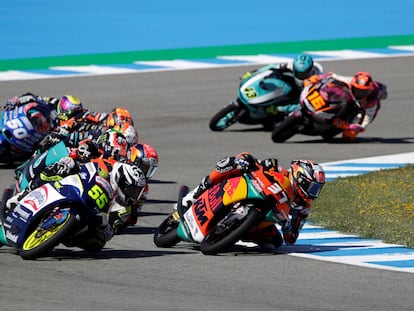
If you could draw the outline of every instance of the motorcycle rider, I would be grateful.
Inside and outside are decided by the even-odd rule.
[[[15,208],[20,200],[30,191],[46,183],[58,181],[69,175],[79,173],[84,165],[94,165],[100,177],[107,179],[111,184],[114,195],[110,200],[109,207],[116,203],[125,206],[130,206],[139,200],[146,184],[145,174],[135,165],[120,162],[113,159],[95,158],[91,159],[85,163],[79,162],[70,157],[64,157],[57,162],[45,168],[38,177],[30,181],[26,189],[12,197],[6,203],[6,210],[11,211]],[[88,237],[84,244],[86,249],[100,249],[113,237],[114,231],[108,215],[108,211],[98,212],[92,223],[96,226],[92,229],[93,235]]]
[[[387,86],[381,82],[373,80],[372,76],[369,72],[359,71],[352,78],[349,83],[352,94],[362,110],[360,115],[350,122],[344,130],[343,135],[344,138],[349,141],[353,141],[359,133],[364,132],[369,124],[373,122],[381,107],[380,100],[387,98]]]
[[[184,208],[190,207],[195,200],[205,191],[214,185],[226,179],[233,177],[240,176],[246,172],[257,170],[259,167],[263,167],[265,171],[269,171],[276,174],[280,174],[283,180],[287,181],[288,185],[281,185],[289,199],[290,209],[289,217],[281,221],[281,226],[283,235],[283,239],[275,226],[268,226],[262,229],[260,228],[255,232],[250,232],[246,240],[252,240],[258,243],[264,249],[271,250],[281,246],[284,240],[286,244],[291,245],[295,243],[310,211],[312,201],[318,197],[325,182],[325,174],[323,168],[318,164],[310,160],[293,160],[289,169],[290,170],[278,165],[278,160],[273,158],[262,160],[260,161],[249,153],[243,152],[235,156],[228,156],[218,161],[214,170],[208,175],[203,178],[200,184],[183,198],[182,203]]]
[[[347,84],[353,97],[349,103],[350,110],[341,112],[342,114],[333,119],[333,126],[343,130],[342,134],[343,140],[350,142],[355,140],[356,136],[366,130],[367,126],[374,121],[381,106],[379,100],[387,98],[387,89],[386,85],[378,81],[374,80],[369,72],[358,71],[353,77],[342,76],[332,72],[325,74],[313,76],[305,81],[305,85],[312,83],[323,83],[336,80]],[[356,111],[356,116],[349,122],[342,119],[349,113],[355,114]]]
[[[321,64],[314,62],[312,57],[310,55],[300,54],[294,58],[292,62],[275,64],[270,64],[255,70],[247,72],[242,76],[243,80],[251,77],[256,73],[268,70],[272,70],[276,78],[281,80],[291,86],[291,91],[286,96],[286,104],[281,106],[276,106],[272,108],[272,113],[276,114],[280,113],[287,114],[298,109],[300,106],[298,103],[300,94],[303,88],[304,80],[313,75],[317,75],[323,73],[323,68]]]
[[[8,100],[2,110],[13,110],[17,107],[23,107],[26,114],[31,123],[38,133],[44,136],[55,126],[57,118],[57,114],[56,113],[47,102],[39,97],[35,97],[27,94],[20,97],[15,97]],[[40,140],[39,135],[35,135],[29,139],[31,139],[31,144],[27,144],[24,149],[34,149],[32,150],[23,150],[26,151],[34,151],[37,145]],[[10,152],[15,152],[17,156],[22,152],[18,150],[13,150],[17,148],[13,146],[7,146],[10,148]]]
[[[114,225],[115,233],[120,233],[124,227],[135,225],[137,222],[139,213],[142,209],[144,203],[147,199],[149,191],[148,181],[154,174],[158,167],[158,154],[156,150],[152,145],[143,143],[138,143],[131,148],[131,152],[129,162],[139,167],[144,172],[147,181],[140,199],[130,206],[123,207],[119,206],[112,209],[117,211],[117,215],[112,215],[117,218],[113,221]]]
[[[76,147],[81,140],[88,139],[97,140],[98,137],[106,131],[110,129],[116,129],[123,133],[126,138],[129,145],[131,146],[138,143],[138,133],[133,125],[133,121],[128,111],[124,108],[116,107],[105,117],[98,120],[95,118],[99,114],[94,112],[84,112],[79,119],[76,115],[72,117],[62,109],[59,109],[61,116],[70,117],[63,123],[57,127],[39,143],[39,148],[43,151],[49,148],[60,141],[64,141],[68,147]],[[93,119],[84,120],[85,115],[90,117]],[[91,117],[93,114],[95,117]]]

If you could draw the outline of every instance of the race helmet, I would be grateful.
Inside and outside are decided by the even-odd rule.
[[[134,125],[134,123],[130,113],[126,108],[120,107],[115,107],[109,114],[107,118],[106,125],[108,127],[112,127],[116,125],[117,124],[126,122],[132,125]]]
[[[299,54],[293,61],[293,73],[295,78],[301,81],[302,81],[308,78],[312,75],[313,67],[313,60],[311,56],[303,54]]]
[[[151,178],[154,174],[158,167],[158,154],[154,147],[148,144],[143,144],[139,143],[132,147],[130,157],[130,162],[140,167],[145,174],[147,178]]]
[[[111,160],[122,161],[126,161],[128,158],[128,151],[129,147],[125,137],[120,131],[113,129],[108,129],[101,134],[96,140],[98,148],[99,154],[100,152],[102,158]]]
[[[290,181],[294,189],[296,195],[306,202],[310,202],[311,200],[316,199],[319,195],[322,188],[325,183],[325,173],[322,167],[318,164],[311,160],[293,160],[291,164],[289,171],[289,175]]]
[[[351,91],[356,99],[359,100],[363,99],[370,95],[371,93],[374,89],[374,83],[372,77],[369,73],[360,71],[356,73],[350,82],[350,85]]]
[[[138,133],[135,127],[132,125],[126,122],[122,123],[117,123],[113,128],[120,131],[126,138],[128,145],[131,146],[136,145],[138,142]]]
[[[94,158],[98,158],[100,155],[99,150],[98,152],[98,147],[91,139],[87,138],[79,142],[79,143],[76,154],[79,161],[83,163],[89,162],[90,160]]]
[[[83,106],[79,98],[76,97],[71,95],[64,95],[59,101],[57,105],[57,111],[59,119],[63,120],[67,120],[77,114],[83,111]]]
[[[143,172],[135,165],[118,162],[116,162],[110,174],[110,182],[112,187],[116,192],[116,199],[121,205],[126,206],[131,204],[139,199],[143,191],[146,184],[146,179]]]

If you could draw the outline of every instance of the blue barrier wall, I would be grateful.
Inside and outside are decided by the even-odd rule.
[[[188,0],[172,1],[167,0],[151,1],[123,0],[114,1],[76,0],[57,1],[45,0],[14,0],[1,2],[0,9],[0,59],[7,59],[111,52],[153,50],[261,43],[397,35],[414,34],[414,2],[410,0],[368,0],[364,1],[356,0],[341,1],[317,0],[311,2],[299,0],[266,0],[250,1],[236,0],[197,2]]]

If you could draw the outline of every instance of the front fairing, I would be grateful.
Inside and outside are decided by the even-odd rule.
[[[339,133],[340,131],[332,126],[332,120],[337,116],[339,112],[345,109],[346,101],[338,101],[332,102],[324,99],[319,93],[319,84],[310,84],[305,87],[300,96],[301,110],[304,117],[304,122],[305,126],[301,133],[309,135],[322,135],[330,133]]]
[[[38,218],[51,211],[54,207],[61,206],[69,206],[75,208],[77,212],[82,215],[95,214],[101,211],[107,212],[113,195],[111,186],[106,180],[96,175],[96,169],[93,165],[88,168],[87,165],[81,169],[81,173],[68,176],[59,181],[46,184],[28,193],[19,203],[13,211],[6,216],[3,223],[6,237],[10,246],[18,246],[22,244],[26,237],[26,233],[30,226],[36,222]]]
[[[242,103],[250,110],[260,109],[263,110],[267,106],[280,103],[291,90],[291,86],[281,80],[276,78],[273,70],[265,70],[254,75],[249,78],[242,81],[239,86],[238,96]]]
[[[202,194],[194,203],[191,208],[186,211],[183,216],[187,230],[194,241],[201,242],[212,226],[220,216],[228,213],[237,202],[241,202],[249,200],[264,200],[265,198],[261,192],[259,187],[246,175],[233,178],[224,181],[214,186]]]
[[[5,233],[9,245],[14,246],[18,246],[25,241],[26,233],[30,226],[37,218],[50,211],[49,207],[63,201],[66,198],[58,192],[51,184],[46,184],[32,191],[22,199],[18,205],[5,217],[3,225],[4,225]]]

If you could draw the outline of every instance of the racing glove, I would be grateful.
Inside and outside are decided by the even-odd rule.
[[[106,213],[98,213],[96,216],[96,220],[99,225],[95,227],[95,234],[96,238],[102,241],[107,241],[111,240],[114,234],[114,231],[108,220],[108,217]]]
[[[70,157],[64,157],[52,165],[49,166],[45,168],[43,173],[48,177],[55,176],[61,176],[61,177],[69,175],[76,165],[74,160]]]
[[[256,167],[256,160],[251,154],[247,153],[242,153],[238,155],[237,155],[234,161],[235,165],[236,163],[236,168],[242,171],[248,171]]]

